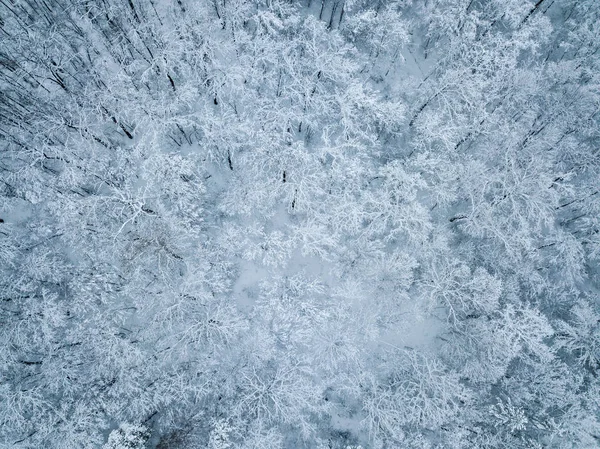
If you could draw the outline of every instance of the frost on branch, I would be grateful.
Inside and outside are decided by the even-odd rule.
[[[108,441],[103,447],[103,449],[145,449],[148,440],[150,436],[150,432],[149,429],[142,425],[124,423],[119,426],[119,428],[112,431],[109,436]]]

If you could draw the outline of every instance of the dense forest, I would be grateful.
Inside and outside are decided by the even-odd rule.
[[[373,449],[598,448],[600,437],[600,1],[589,0],[0,0],[0,447],[19,449]]]

